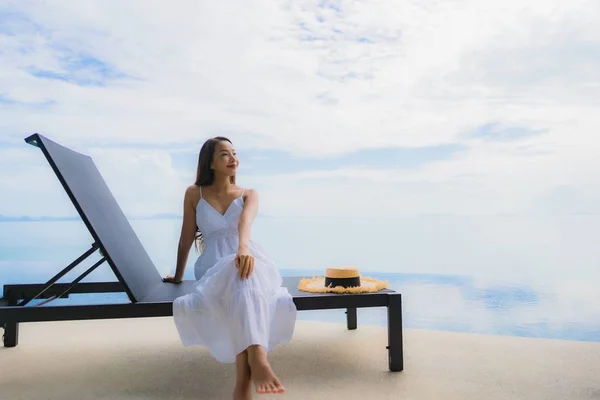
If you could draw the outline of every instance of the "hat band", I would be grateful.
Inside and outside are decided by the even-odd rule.
[[[345,288],[352,287],[357,287],[361,286],[360,275],[359,277],[343,278],[330,278],[326,277],[325,280],[325,287],[330,287],[328,286],[334,287],[341,286]]]

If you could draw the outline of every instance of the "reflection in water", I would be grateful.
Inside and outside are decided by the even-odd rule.
[[[493,282],[485,282],[468,277],[440,275],[400,274],[369,274],[375,277],[389,281],[390,287],[403,294],[403,309],[404,327],[409,328],[453,331],[530,337],[592,341],[600,341],[600,296],[592,283],[578,282],[569,282],[555,286],[548,284],[537,289],[530,286]],[[299,319],[312,320],[345,322],[345,314],[339,310],[324,310],[316,312],[299,313]],[[358,310],[359,323],[385,325],[387,321],[386,309],[381,308]],[[286,275],[302,274],[301,271],[287,271]],[[311,271],[310,275],[319,273]]]
[[[346,263],[359,266],[363,273],[387,280],[392,288],[403,294],[404,326],[408,328],[444,330],[575,340],[600,341],[600,291],[596,290],[600,281],[597,246],[594,241],[600,229],[600,217],[539,219],[531,218],[514,218],[406,217],[393,220],[262,219],[252,231],[281,267],[302,269],[282,270],[283,275],[310,276],[322,274],[325,266]],[[90,247],[91,238],[81,221],[60,222],[0,223],[0,283],[43,283]],[[180,220],[135,221],[131,222],[160,274],[172,272],[180,226]],[[82,304],[129,301],[123,294],[76,295],[56,303]],[[345,322],[344,310],[300,311],[299,319]],[[359,324],[386,324],[386,308],[358,309]],[[104,264],[84,281],[115,281],[114,273]],[[68,283],[99,258],[95,255],[60,280]],[[195,256],[191,253],[185,278],[192,279]],[[373,273],[377,269],[391,273]]]
[[[600,297],[592,283],[565,282],[557,286],[549,285],[535,289],[530,286],[484,281],[461,276],[413,274],[374,274],[368,275],[386,280],[390,283],[389,287],[403,294],[403,310],[404,328],[411,328],[531,337],[591,341],[600,341]],[[67,299],[55,300],[53,304],[83,304],[120,303],[129,301],[124,294],[92,294],[88,295],[74,295]],[[299,320],[323,321],[346,323],[344,310],[320,310],[316,311],[303,311],[298,314]],[[359,324],[386,325],[387,317],[385,308],[358,309]],[[46,273],[38,273],[31,265],[19,272],[19,279],[2,279],[2,283],[44,282],[48,278]],[[283,276],[319,276],[319,271],[283,270]],[[105,280],[115,280],[104,274],[83,281]],[[0,262],[0,274],[6,270]],[[75,276],[69,276],[64,282]]]

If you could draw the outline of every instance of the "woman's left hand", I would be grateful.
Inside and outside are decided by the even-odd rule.
[[[254,258],[248,249],[244,248],[240,248],[236,256],[235,260],[235,264],[238,269],[238,274],[241,279],[246,279],[250,277],[253,271],[254,267]]]

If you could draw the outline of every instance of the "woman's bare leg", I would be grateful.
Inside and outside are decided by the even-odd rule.
[[[236,383],[233,394],[233,400],[250,400],[252,396],[251,395],[251,377],[250,368],[248,362],[248,351],[244,350],[243,352],[237,355],[236,360]]]
[[[284,393],[286,390],[272,370],[263,347],[258,345],[253,345],[247,348],[248,356],[248,362],[250,366],[251,374],[251,380],[253,381],[257,393]]]

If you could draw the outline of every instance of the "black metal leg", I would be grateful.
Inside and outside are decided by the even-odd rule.
[[[50,279],[44,286],[41,291],[34,296],[29,298],[24,299],[21,303],[14,305],[24,306],[31,301],[36,299],[40,296],[45,292],[55,283],[63,276],[73,269],[97,250],[99,247],[97,243],[91,244],[91,248],[84,253],[66,267],[60,272]],[[104,260],[104,258],[101,259]]]
[[[402,298],[400,293],[395,293],[393,294],[389,294],[388,313],[388,341],[389,369],[391,371],[401,371],[404,369],[403,350],[403,338],[402,315]]]
[[[349,330],[353,330],[357,329],[357,308],[347,308],[346,312],[347,316],[347,329]]]
[[[18,339],[19,325],[18,323],[6,323],[4,326],[4,333],[3,337],[4,347],[16,347],[18,343]],[[16,306],[19,300],[9,298],[7,306]]]
[[[4,347],[16,347],[18,343],[18,339],[19,323],[6,323],[4,330]]]

